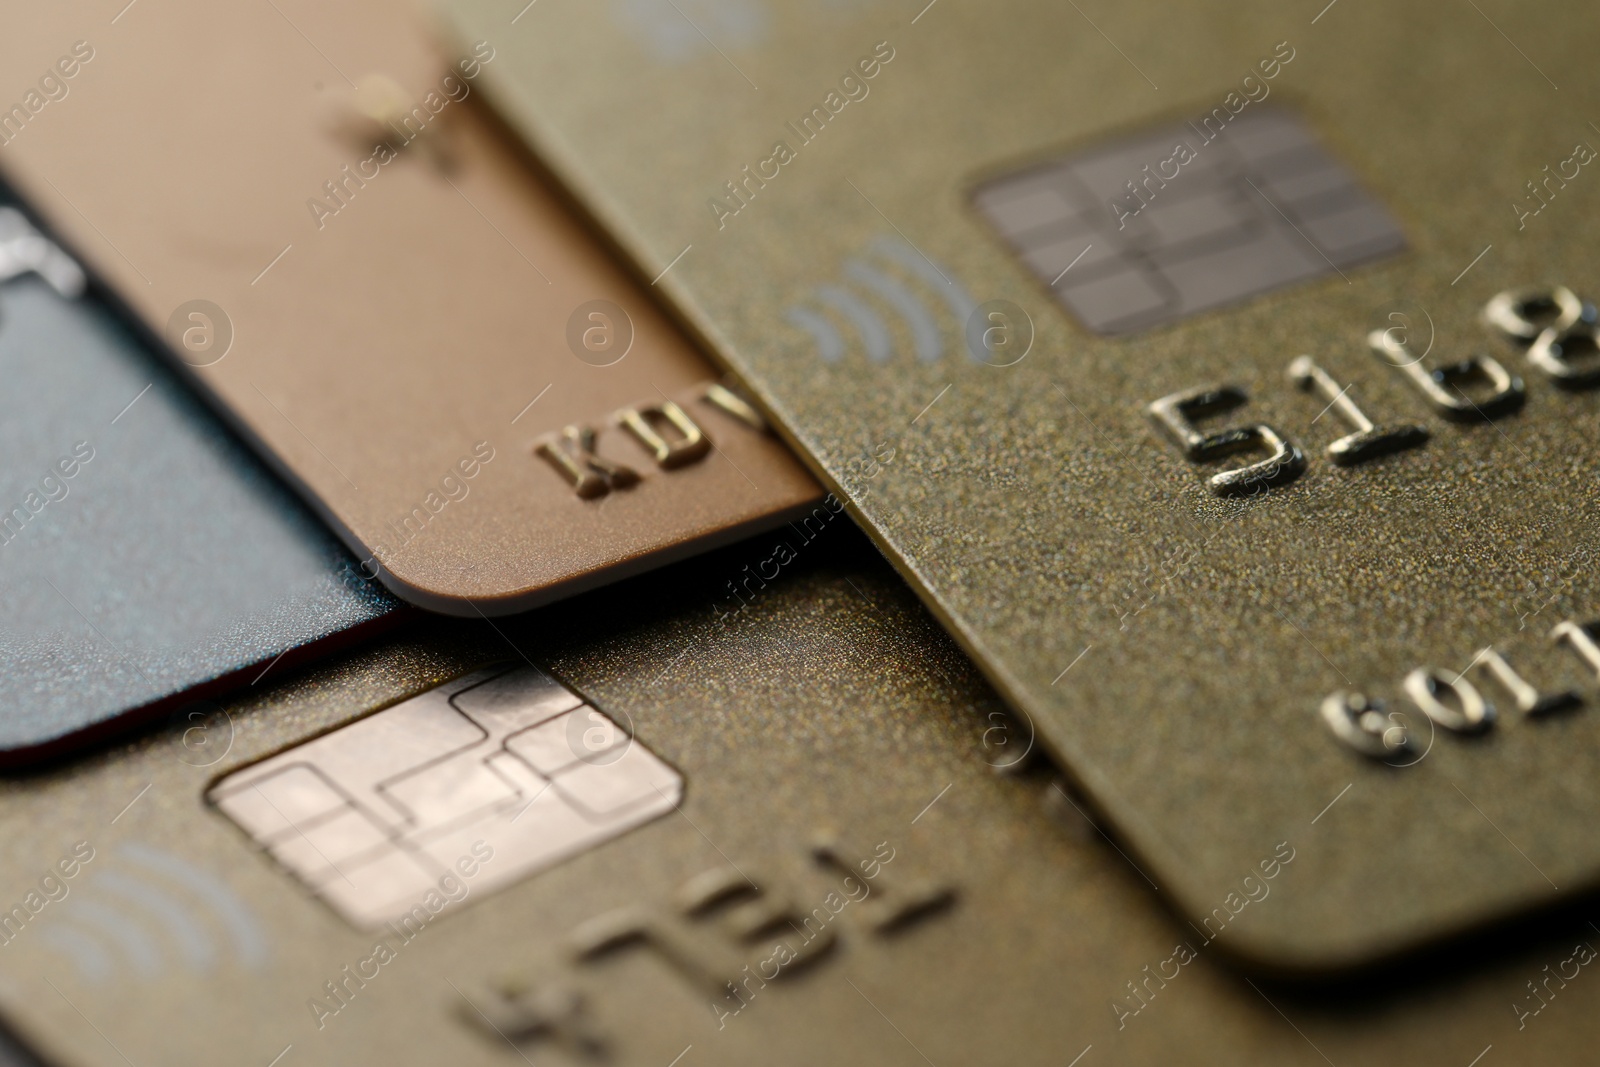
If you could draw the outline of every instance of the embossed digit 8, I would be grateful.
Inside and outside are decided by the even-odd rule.
[[[1485,322],[1512,342],[1527,346],[1526,358],[1552,379],[1557,386],[1570,389],[1585,389],[1600,386],[1600,345],[1600,331],[1594,305],[1582,299],[1565,286],[1502,291],[1490,300],[1484,310]],[[1579,354],[1588,357],[1581,366],[1574,358]]]

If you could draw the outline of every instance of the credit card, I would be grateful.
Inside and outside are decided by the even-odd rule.
[[[82,269],[13,207],[0,203],[0,365],[6,385],[0,395],[0,765],[22,767],[166,711],[182,720],[185,702],[233,685],[246,686],[390,619],[402,606],[359,572],[357,563],[168,371],[146,344],[93,293]]]
[[[1597,276],[1588,242],[1600,202],[1595,75],[1583,49],[1600,25],[1584,5],[1189,4],[1179,10],[1085,2],[786,4],[761,0],[520,5],[511,0],[449,0],[456,40],[486,40],[498,51],[480,86],[651,277],[801,449],[1088,794],[1178,910],[1201,925],[1272,843],[1316,821],[1320,845],[1301,851],[1305,889],[1229,946],[1257,963],[1307,970],[1353,965],[1595,887],[1600,872],[1597,683],[1600,583],[1593,565]]]
[[[1047,770],[1017,772],[1027,735],[867,541],[841,524],[807,544],[743,612],[719,625],[719,587],[772,549],[765,538],[511,622],[432,621],[217,710],[205,725],[215,762],[176,729],[3,789],[0,1010],[48,1061],[62,1065],[359,1064],[819,1064],[1368,1064],[1481,1063],[1580,1063],[1595,1039],[1594,931],[1578,916],[1523,937],[1517,950],[1478,945],[1468,964],[1371,976],[1354,991],[1311,993],[1242,979],[1217,964],[1219,946],[1317,890],[1306,862],[1334,833],[1327,818],[1262,846],[1236,887],[1250,902],[1215,940],[1165,913],[1138,870],[1108,845]],[[520,846],[621,782],[635,756],[648,756],[652,786],[631,828],[615,824],[556,863],[529,866]],[[383,900],[370,873],[396,850],[440,859],[403,913],[352,915],[350,902]],[[469,738],[391,725],[451,720],[483,726]],[[376,848],[337,826],[352,815],[386,827]],[[551,744],[533,736],[577,707],[591,709]],[[369,784],[331,800],[320,788],[364,774]],[[338,739],[358,730],[370,743],[340,752]]]
[[[522,148],[476,102],[476,84],[497,59],[489,45],[442,57],[409,7],[371,0],[332,7],[298,0],[240,7],[188,2],[133,8],[115,2],[21,14],[0,49],[5,68],[43,73],[15,84],[17,107],[0,113],[0,168],[168,345],[177,365],[318,510],[372,574],[403,598],[437,611],[470,616],[514,611],[811,513],[823,494],[745,402],[716,383],[719,373],[656,307],[649,286],[633,282],[530,169]]]

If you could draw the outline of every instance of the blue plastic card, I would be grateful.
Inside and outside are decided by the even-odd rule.
[[[70,745],[232,683],[250,684],[265,671],[395,612],[397,602],[364,578],[343,548],[229,433],[87,287],[81,270],[12,208],[0,207],[0,764],[26,764]]]

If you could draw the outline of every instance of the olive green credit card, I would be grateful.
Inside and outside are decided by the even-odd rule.
[[[1573,916],[1507,950],[1475,950],[1470,965],[1372,978],[1358,994],[1313,994],[1241,979],[1217,963],[1221,947],[1316,892],[1309,861],[1338,835],[1327,820],[1260,843],[1236,887],[1246,905],[1213,937],[1174,919],[1044,767],[1026,772],[1027,735],[907,588],[844,522],[806,543],[735,611],[725,586],[773,554],[766,538],[517,620],[431,622],[237,703],[211,708],[119,749],[0,786],[0,1015],[50,1063],[66,1067],[425,1064],[655,1067],[727,1064],[1012,1064],[1469,1064],[1579,1061],[1596,1038],[1595,931]]]
[[[1589,59],[1600,17],[1579,3],[1121,5],[901,0],[861,3],[449,0],[443,14],[458,39],[491,41],[501,57],[484,82],[499,108],[797,445],[1111,823],[1153,881],[1195,925],[1222,923],[1270,843],[1317,833],[1296,861],[1301,886],[1229,947],[1260,963],[1303,971],[1357,964],[1593,888],[1600,879],[1600,752],[1595,521],[1596,329],[1600,76]]]

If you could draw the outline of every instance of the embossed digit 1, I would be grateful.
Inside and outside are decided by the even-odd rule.
[[[1211,460],[1251,449],[1264,448],[1271,452],[1268,457],[1250,465],[1212,475],[1207,484],[1218,495],[1241,495],[1292,482],[1305,470],[1306,460],[1301,450],[1277,430],[1263,423],[1234,427],[1210,433],[1201,433],[1191,419],[1242,406],[1249,399],[1243,389],[1230,385],[1191,389],[1164,397],[1148,405],[1147,413],[1168,436],[1182,448],[1186,457],[1195,462]]]
[[[1393,427],[1377,427],[1348,396],[1348,387],[1340,389],[1334,379],[1308,355],[1300,355],[1289,364],[1288,374],[1292,382],[1303,390],[1317,390],[1342,417],[1355,427],[1355,431],[1331,443],[1326,450],[1331,462],[1341,466],[1351,466],[1369,459],[1420,445],[1429,438],[1428,430],[1418,425],[1404,425]]]
[[[1527,346],[1526,359],[1547,375],[1559,387],[1570,389],[1590,389],[1600,384],[1600,346],[1600,326],[1596,322],[1596,309],[1563,285],[1550,288],[1502,291],[1488,302],[1483,311],[1485,322],[1510,341]],[[1587,366],[1580,367],[1572,358],[1575,351],[1586,351],[1590,358]]]
[[[1511,695],[1519,711],[1528,716],[1540,716],[1582,704],[1580,695],[1570,689],[1545,695],[1520,675],[1494,646],[1490,645],[1480,651],[1474,662],[1499,682]]]
[[[1396,340],[1389,330],[1372,330],[1367,337],[1369,345],[1380,358],[1406,375],[1444,418],[1466,422],[1488,420],[1519,409],[1525,401],[1525,386],[1521,379],[1508,371],[1494,358],[1485,354],[1474,355],[1453,364],[1431,370],[1422,365],[1420,357],[1410,357],[1402,341]],[[1479,378],[1488,382],[1494,391],[1480,401],[1473,401],[1457,383]]]

